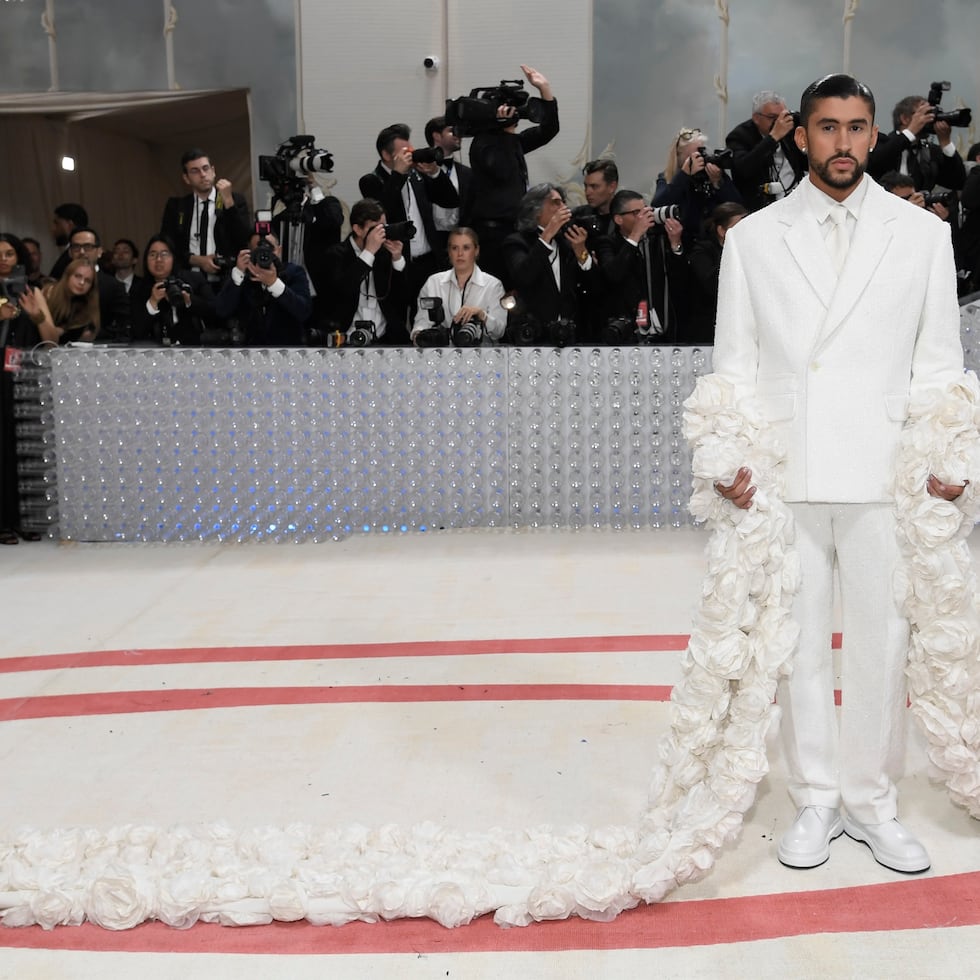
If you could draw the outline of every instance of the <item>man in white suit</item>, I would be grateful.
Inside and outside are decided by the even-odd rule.
[[[912,389],[945,385],[963,373],[954,267],[948,225],[887,193],[863,174],[877,135],[872,92],[849,75],[829,75],[810,85],[803,95],[795,141],[809,159],[809,173],[792,195],[742,221],[726,238],[719,287],[714,370],[733,383],[739,395],[755,398],[785,447],[785,498],[794,515],[803,582],[792,611],[802,631],[792,676],[782,683],[778,696],[796,820],[781,839],[777,853],[782,864],[804,869],[828,860],[831,841],[844,833],[868,845],[879,864],[908,873],[925,871],[931,862],[923,845],[898,822],[894,772],[904,729],[909,629],[893,598],[892,579],[899,556],[891,489],[899,441]],[[838,569],[843,615],[842,706],[838,724],[831,645],[834,566]],[[732,483],[715,487],[737,507],[752,507],[752,473],[743,466]],[[966,473],[930,475],[927,490],[953,501],[964,490]]]

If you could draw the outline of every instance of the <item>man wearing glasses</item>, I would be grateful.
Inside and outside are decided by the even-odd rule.
[[[100,320],[99,341],[126,343],[130,340],[131,326],[131,309],[126,289],[121,281],[99,269],[98,262],[102,251],[100,238],[96,231],[88,227],[78,227],[71,234],[68,247],[69,262],[82,257],[91,262],[97,270],[96,287],[98,292],[100,309]]]
[[[789,111],[782,96],[775,92],[766,90],[754,94],[752,104],[752,117],[734,128],[726,138],[726,146],[733,151],[734,161],[731,176],[749,211],[756,211],[786,195],[796,186],[807,171],[806,157],[799,150],[792,137],[795,127],[793,114]]]
[[[191,193],[181,197],[172,197],[167,200],[159,231],[174,241],[177,251],[177,265],[181,268],[197,268],[204,274],[216,292],[223,277],[228,275],[240,250],[246,248],[251,231],[249,208],[243,196],[233,191],[231,181],[218,177],[207,153],[203,149],[193,148],[183,154],[181,160],[183,182],[191,189]]]

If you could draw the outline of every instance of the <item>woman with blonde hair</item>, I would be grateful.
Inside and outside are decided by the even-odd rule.
[[[701,233],[704,221],[719,204],[726,202],[742,203],[741,197],[733,182],[721,167],[707,161],[706,136],[699,128],[681,128],[672,142],[664,170],[658,177],[656,190],[652,203],[653,208],[671,205],[678,206],[680,220],[683,226],[683,250],[690,248]]]
[[[30,290],[22,297],[21,305],[35,323],[42,340],[59,344],[75,340],[92,341],[97,336],[100,324],[100,312],[95,266],[87,259],[81,258],[70,261],[59,280],[47,284],[41,289]]]

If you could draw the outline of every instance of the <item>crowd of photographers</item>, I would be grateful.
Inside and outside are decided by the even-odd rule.
[[[253,215],[227,179],[219,178],[206,151],[192,148],[180,160],[187,194],[166,201],[159,232],[140,250],[130,239],[103,244],[81,205],[65,204],[56,209],[52,229],[61,252],[46,277],[41,270],[40,243],[8,235],[12,269],[0,265],[0,316],[28,318],[18,332],[48,342],[91,341],[164,345],[403,345],[712,343],[718,271],[726,232],[739,219],[792,192],[806,173],[807,159],[794,142],[795,116],[778,93],[766,90],[754,96],[750,117],[730,131],[724,149],[712,149],[699,128],[680,128],[672,142],[651,199],[624,186],[612,159],[591,160],[583,169],[584,206],[570,206],[566,187],[552,182],[528,187],[527,156],[559,133],[558,103],[544,74],[522,65],[524,78],[472,91],[424,126],[425,147],[415,148],[408,124],[388,124],[376,137],[377,165],[359,179],[361,198],[351,207],[346,238],[341,204],[321,191],[316,174],[332,171],[333,159],[308,136],[295,136],[259,162],[260,176],[272,189],[274,210]],[[952,224],[962,294],[980,287],[980,190],[979,145],[972,146],[965,164],[952,142],[952,128],[970,124],[970,110],[944,112],[940,103],[948,83],[933,83],[927,97],[904,97],[894,108],[891,132],[881,134],[867,169],[884,187]],[[462,138],[470,138],[468,165],[459,159]]]

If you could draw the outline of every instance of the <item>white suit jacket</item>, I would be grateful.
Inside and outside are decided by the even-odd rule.
[[[935,216],[888,193],[866,177],[867,189],[840,279],[834,270],[817,220],[804,195],[798,192],[744,219],[727,233],[722,257],[713,370],[735,384],[738,394],[755,396],[786,451],[786,501],[866,503],[891,500],[897,449],[913,386],[947,384],[963,374],[954,263],[948,226]],[[942,473],[940,479],[963,480],[968,474]]]

